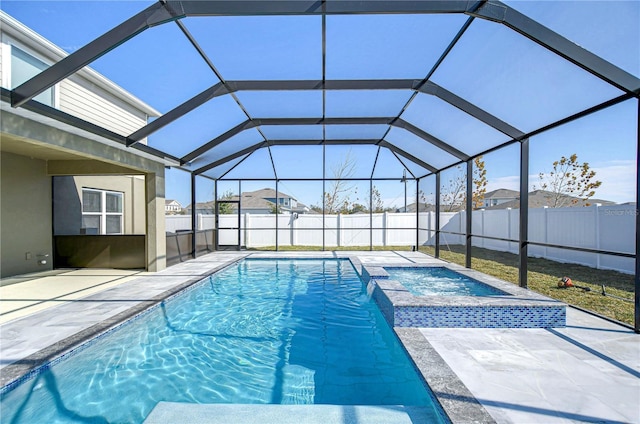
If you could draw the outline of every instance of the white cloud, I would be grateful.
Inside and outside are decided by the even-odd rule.
[[[595,197],[605,200],[610,200],[618,203],[622,203],[636,200],[636,161],[632,160],[618,160],[607,162],[605,166],[591,168],[596,172],[596,179],[603,182],[601,187],[597,189]]]

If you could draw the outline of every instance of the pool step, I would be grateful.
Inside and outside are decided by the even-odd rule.
[[[407,424],[434,423],[434,410],[428,407],[392,405],[373,406],[367,405],[275,405],[253,404],[199,404],[164,402],[159,402],[144,421],[144,424],[186,423],[195,424],[345,424]]]

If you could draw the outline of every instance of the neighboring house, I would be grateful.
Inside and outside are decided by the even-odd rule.
[[[165,202],[165,213],[171,215],[175,214],[179,214],[182,210],[183,209],[181,205],[178,201],[171,199],[166,199]]]
[[[528,193],[528,205],[530,209],[534,208],[553,207],[554,199],[554,194],[551,192],[543,190],[536,190]],[[571,196],[563,195],[564,202],[561,207],[582,207],[596,204],[605,205],[613,205],[615,202],[599,199],[590,198],[586,201],[582,199],[576,198]],[[489,210],[512,208],[511,209],[520,209],[520,198],[506,202],[487,208]]]
[[[519,199],[520,195],[519,191],[516,191],[508,189],[497,189],[484,194],[483,199],[483,208],[488,208]]]
[[[61,81],[37,96],[25,107],[11,108],[10,91],[68,54],[4,12],[0,10],[0,74],[2,118],[0,122],[0,168],[2,184],[0,188],[0,236],[1,250],[0,277],[52,269],[58,253],[70,258],[83,257],[84,266],[118,266],[118,258],[129,259],[132,245],[137,246],[134,253],[142,258],[142,264],[127,262],[126,266],[142,267],[152,271],[165,268],[164,201],[164,169],[173,162],[136,147],[126,147],[124,137],[146,125],[150,117],[156,117],[161,114],[90,68],[85,68]],[[102,237],[98,240],[91,236],[124,235],[137,241],[118,245],[114,238]],[[74,242],[62,247],[59,243],[74,237]]]
[[[236,195],[224,200],[228,200],[236,202],[240,199],[240,212],[252,214],[270,214],[275,212],[277,198],[278,209],[280,213],[295,213],[302,214],[311,213],[310,208],[299,202],[293,197],[287,194],[280,192],[276,193],[275,189],[265,188],[251,192],[243,192],[240,197]],[[215,214],[215,201],[208,202],[196,203],[196,208],[197,214]],[[232,203],[229,205],[232,213],[237,213],[237,203]],[[185,209],[187,214],[191,214],[192,205],[190,205]]]
[[[309,212],[310,210],[307,206],[299,202],[292,196],[281,192],[277,192],[273,189],[265,188],[251,192],[243,192],[240,201],[241,213],[265,214],[274,213],[277,204],[279,213],[293,213],[304,214]],[[234,200],[238,200],[236,196]]]
[[[398,213],[406,212],[409,213],[415,213],[416,211],[416,203],[411,203],[407,205],[406,209],[406,211],[404,206],[395,209],[395,212]],[[421,203],[419,204],[420,212],[431,212],[435,211],[435,205],[427,203]]]
[[[207,215],[211,215],[215,213],[215,201],[209,201],[207,202],[196,202],[196,214]],[[192,212],[192,206],[190,203],[184,210],[187,215],[190,215]]]

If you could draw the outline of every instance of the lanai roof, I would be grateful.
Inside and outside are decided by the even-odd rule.
[[[413,178],[420,178],[508,144],[521,142],[540,132],[583,115],[639,96],[640,88],[637,65],[611,53],[615,37],[593,45],[588,26],[569,35],[562,26],[547,27],[528,16],[527,12],[551,23],[541,9],[554,6],[494,1],[238,1],[157,1],[79,49],[30,80],[3,95],[15,107],[35,108],[56,117],[57,113],[30,100],[38,93],[83,68],[134,49],[139,55],[139,62],[123,64],[123,72],[141,72],[150,80],[148,88],[125,87],[164,114],[131,134],[114,134],[86,124],[86,128],[132,147],[146,141],[151,151],[196,174],[215,179],[227,177],[236,166],[250,178],[280,178],[289,176],[283,148],[311,167],[329,154],[344,155],[346,145],[370,164],[370,176],[397,176],[405,168]],[[185,56],[196,57],[196,65],[180,68]],[[318,167],[314,176],[324,178],[324,169]]]

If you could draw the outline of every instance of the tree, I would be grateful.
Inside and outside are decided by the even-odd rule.
[[[588,199],[595,195],[595,190],[601,186],[602,182],[595,179],[596,171],[592,170],[587,162],[579,163],[577,154],[575,153],[568,157],[562,156],[560,159],[553,162],[553,170],[548,173],[543,172],[539,173],[540,186],[542,190],[548,191],[551,198],[551,202],[550,206],[555,208],[568,206],[572,204],[577,204],[581,199],[585,202],[584,206],[589,206]]]
[[[273,214],[281,214],[282,212],[282,207],[278,205],[274,204],[270,206],[270,213]]]
[[[350,195],[355,185],[345,179],[352,177],[355,172],[356,166],[355,158],[352,157],[350,149],[343,160],[339,163],[332,165],[331,169],[334,179],[330,184],[329,190],[325,192],[323,197],[324,203],[325,213],[331,214],[343,212],[347,214],[350,207]]]
[[[457,172],[452,178],[447,181],[446,185],[442,187],[440,195],[441,199],[441,207],[444,212],[450,212],[462,209],[464,204],[466,187],[466,177],[462,166],[458,165],[456,168]]]
[[[381,213],[385,211],[384,203],[383,203],[380,192],[376,186],[372,186],[371,193],[372,205],[372,209],[373,213]]]
[[[372,188],[372,202],[367,195],[362,201],[358,195],[358,188],[352,186],[353,190],[347,198],[342,200],[342,202],[337,205],[338,207],[336,213],[346,214],[365,213],[369,213],[371,205],[373,213],[380,213],[391,210],[393,209],[385,207],[378,189],[375,185]],[[322,214],[322,207],[318,205],[311,205],[309,209]],[[352,193],[356,200],[352,202],[350,196]],[[328,207],[324,212],[330,213]]]
[[[219,214],[231,214],[233,213],[233,209],[230,203],[220,203],[219,202],[218,207]],[[234,196],[233,192],[230,190],[228,190],[223,193],[219,200],[229,200],[233,198]]]
[[[482,156],[479,156],[474,159],[473,178],[473,185],[474,187],[472,195],[472,201],[473,209],[477,209],[481,208],[484,204],[484,196],[486,193],[487,181],[486,174],[485,163]]]
[[[463,209],[466,202],[466,172],[462,165],[458,165],[456,168],[458,172],[453,176],[441,190],[441,206],[444,212],[448,212]],[[484,196],[486,192],[487,182],[485,163],[482,156],[479,156],[474,159],[474,163],[472,181],[472,207],[476,209],[483,206]]]
[[[349,211],[348,212],[349,214],[364,213],[368,212],[368,207],[362,204],[358,203],[353,203]]]
[[[419,212],[428,211],[430,206],[434,206],[428,202],[427,194],[421,189],[419,190],[418,199],[418,206]],[[429,193],[429,196],[433,196],[433,193]]]
[[[317,213],[322,213],[323,211],[323,209],[321,205],[314,204],[309,206],[309,208],[313,211]]]

